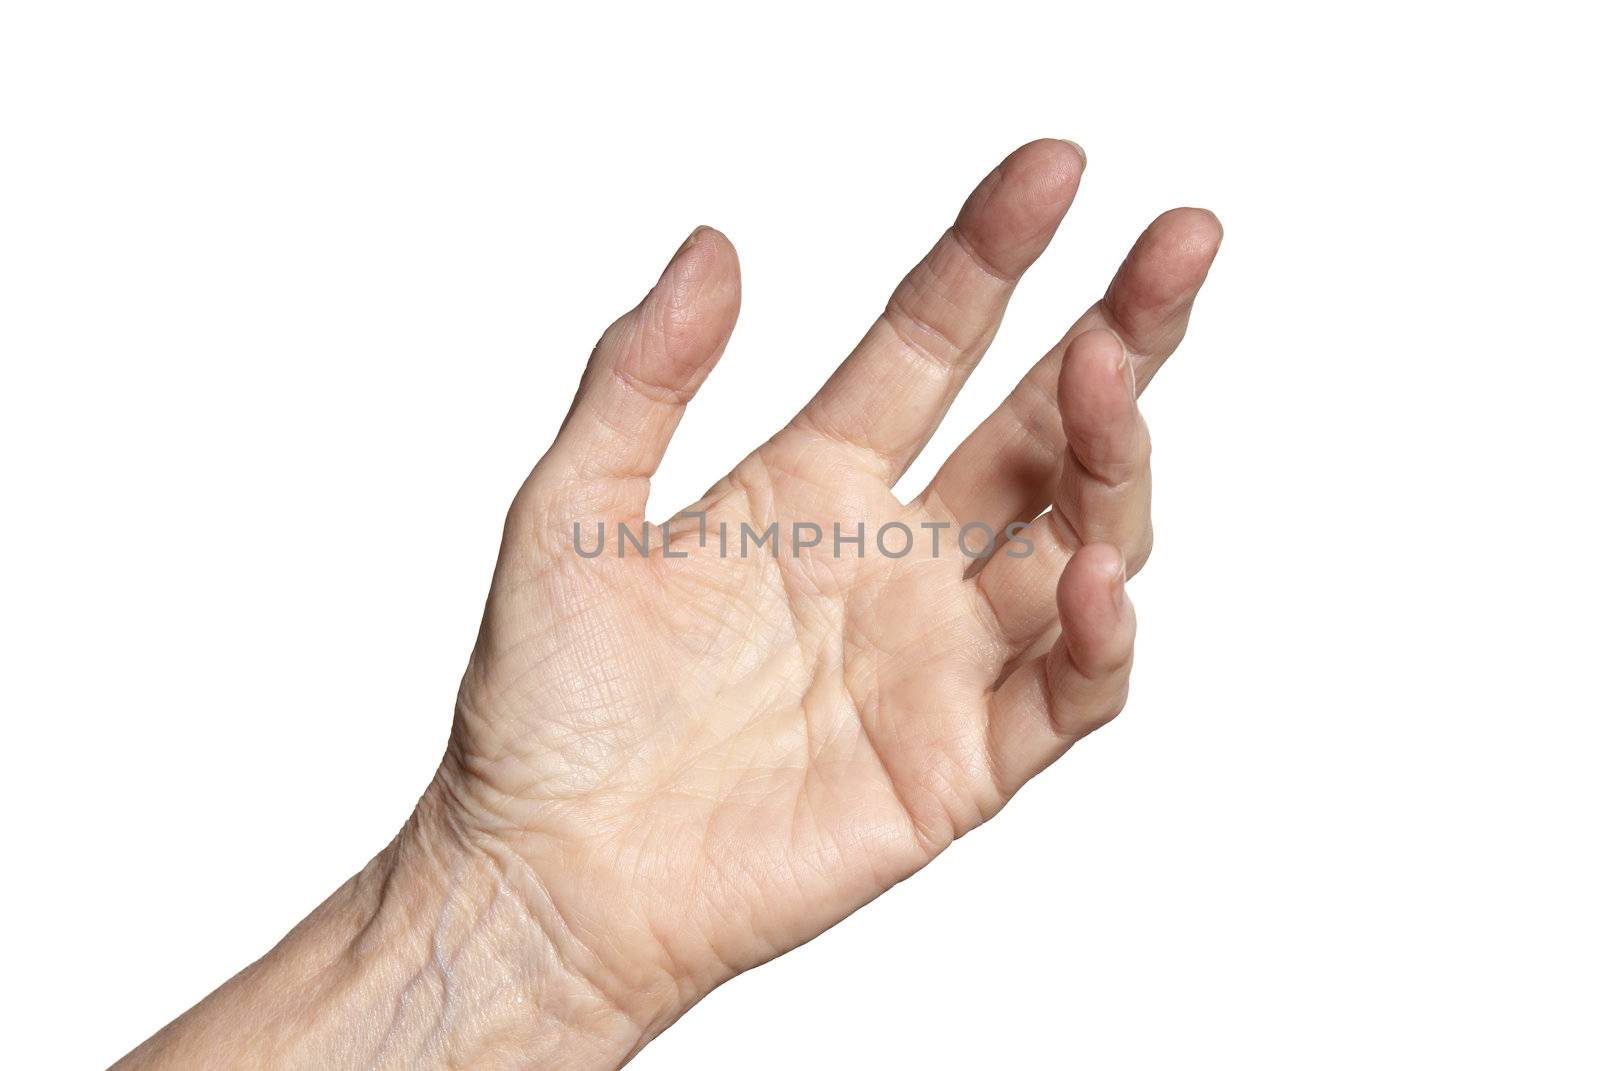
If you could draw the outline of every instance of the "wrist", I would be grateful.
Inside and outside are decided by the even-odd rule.
[[[582,1068],[618,1068],[668,1022],[640,1021],[612,992],[565,959],[561,941],[554,938],[493,854],[463,835],[436,787],[430,789],[399,836],[269,952],[119,1063],[118,1068],[260,1067],[275,1068],[366,1066],[512,1068],[555,1065]]]
[[[466,834],[437,788],[431,788],[398,838],[348,885],[345,958],[383,1025],[384,1048],[371,1051],[371,1060],[413,1066],[616,1068],[624,1063],[655,1033],[605,980],[591,977],[563,946],[560,922],[535,910],[514,867],[484,843]]]
[[[724,979],[699,977],[684,969],[684,960],[667,948],[641,908],[648,891],[634,884],[631,894],[618,896],[616,882],[586,880],[610,871],[593,857],[591,838],[572,827],[585,824],[551,816],[549,809],[508,798],[465,770],[454,742],[407,829],[426,872],[437,873],[459,866],[487,888],[468,899],[489,898],[498,917],[504,961],[539,964],[535,978],[523,979],[542,991],[554,985],[556,1019],[592,1037],[607,1040],[606,1051],[621,1054],[612,1067],[622,1064]]]

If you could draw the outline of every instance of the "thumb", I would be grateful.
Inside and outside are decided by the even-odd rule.
[[[728,238],[710,227],[699,227],[685,241],[641,303],[610,326],[600,339],[578,388],[574,403],[551,449],[535,474],[537,483],[548,479],[572,489],[581,484],[582,498],[599,513],[625,519],[642,519],[650,482],[687,405],[720,356],[733,330],[741,300],[738,256]]]

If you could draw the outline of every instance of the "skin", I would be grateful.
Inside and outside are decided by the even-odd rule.
[[[395,842],[268,954],[132,1053],[118,1067],[618,1067],[717,985],[808,940],[911,874],[1002,807],[1023,784],[1123,708],[1133,651],[1134,615],[1123,586],[1151,552],[1149,438],[1135,399],[1179,342],[1222,233],[1210,212],[1178,208],[1154,220],[1107,289],[909,503],[892,493],[994,336],[1016,281],[1045,249],[1077,192],[1085,158],[1072,142],[1043,140],[1020,147],[987,176],[843,364],[795,418],[691,506],[713,533],[702,548],[695,523],[671,524],[670,558],[656,528],[650,554],[579,556],[572,526],[642,529],[649,484],[686,406],[728,343],[741,298],[737,255],[723,234],[701,227],[677,251],[654,289],[600,338],[557,439],[513,501],[477,647],[464,676],[447,757]],[[719,555],[715,528],[762,530],[774,521],[873,531],[897,521],[918,535],[905,557],[831,547]],[[975,521],[1021,533],[980,563],[952,551],[955,529]],[[935,555],[926,525],[947,524]]]

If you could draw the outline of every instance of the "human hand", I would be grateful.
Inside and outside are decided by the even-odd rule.
[[[977,187],[952,226],[895,292],[856,350],[798,415],[669,525],[670,543],[643,524],[649,485],[688,402],[720,356],[733,328],[741,289],[735,250],[718,231],[697,229],[641,304],[609,327],[593,353],[565,425],[513,503],[479,641],[463,682],[449,755],[434,790],[455,836],[489,858],[560,959],[650,1037],[718,983],[806,941],[910,874],[996,811],[1032,776],[1121,709],[1126,695],[1135,621],[1122,586],[1151,550],[1149,439],[1134,399],[1177,345],[1221,236],[1210,213],[1182,208],[1159,217],[1139,240],[1108,290],[949,459],[925,491],[903,504],[892,491],[994,336],[1016,280],[1044,250],[1076,193],[1084,160],[1069,142],[1037,141],[1015,151]],[[985,562],[966,557],[984,543],[983,524],[999,541]],[[777,523],[776,554],[753,541]]]
[[[1029,779],[1124,705],[1135,623],[1123,586],[1151,551],[1149,439],[1134,399],[1178,343],[1221,236],[1214,216],[1188,208],[1162,214],[1139,239],[1108,288],[908,504],[892,492],[992,339],[1017,279],[1045,249],[1075,195],[1084,159],[1071,143],[1041,140],[1019,148],[988,176],[841,367],[796,417],[663,530],[643,525],[650,482],[685,407],[729,341],[739,302],[739,267],[728,239],[706,228],[691,235],[645,300],[604,332],[557,438],[513,501],[480,635],[462,683],[447,756],[401,836],[272,951],[127,1057],[120,1067],[618,1066],[716,985],[815,936],[917,869],[1000,808]]]

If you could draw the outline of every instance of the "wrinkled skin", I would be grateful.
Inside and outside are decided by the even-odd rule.
[[[910,874],[999,809],[1023,783],[1123,707],[1135,624],[1122,584],[1150,553],[1149,438],[1134,399],[1176,346],[1222,235],[1214,216],[1191,208],[1162,214],[1138,241],[1109,288],[950,458],[927,489],[905,504],[891,491],[992,339],[1017,278],[1043,252],[1077,191],[1084,164],[1075,145],[1044,140],[1021,147],[986,178],[852,354],[811,402],[687,511],[706,514],[706,547],[692,518],[673,523],[669,558],[654,528],[650,555],[616,553],[616,525],[642,531],[648,486],[687,403],[719,357],[733,329],[741,290],[735,251],[719,232],[702,228],[678,251],[647,298],[608,329],[594,352],[565,425],[514,501],[478,644],[463,682],[449,754],[430,795],[456,837],[489,860],[561,961],[650,1036],[720,982],[807,940]],[[763,528],[815,522],[828,534],[817,548],[718,554],[716,526]],[[1028,526],[979,566],[952,547],[957,527],[979,520],[996,532]],[[897,520],[916,535],[904,558],[881,554],[871,534]],[[866,525],[867,546],[833,555],[831,525]],[[592,550],[597,524],[611,537],[600,557],[581,557],[573,544],[575,522]],[[925,525],[948,522],[937,556]]]
[[[444,761],[402,833],[271,950],[119,1062],[121,1069],[416,1067],[617,1068],[717,984],[814,936],[915,870],[996,811],[1032,776],[1120,710],[1127,692],[1135,621],[1123,585],[1151,551],[1149,438],[1135,399],[1177,345],[1222,236],[1214,216],[1191,208],[1164,213],[1142,235],[1107,290],[907,504],[892,492],[993,337],[1018,276],[1044,251],[1077,191],[1085,160],[1074,144],[1042,140],[1019,148],[978,185],[952,226],[894,293],[881,317],[813,400],[663,532],[643,526],[650,479],[687,404],[729,341],[740,300],[737,258],[724,236],[702,227],[677,252],[650,293],[601,337],[556,441],[517,494]],[[652,549],[617,554],[621,525]],[[741,546],[776,523],[778,545]]]

